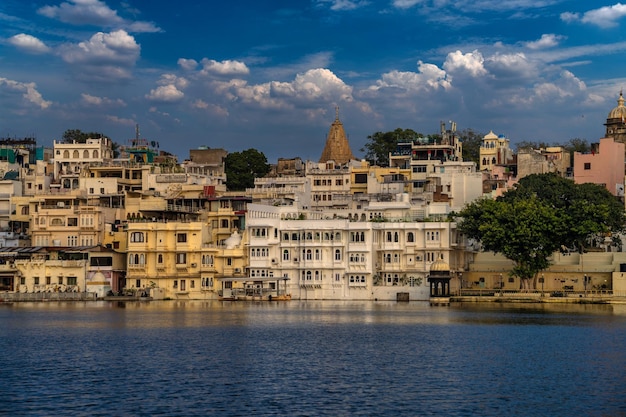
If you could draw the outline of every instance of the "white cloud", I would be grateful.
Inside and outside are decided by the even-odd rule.
[[[219,62],[214,60],[203,58],[201,62],[203,69],[200,71],[202,75],[234,76],[249,75],[249,70],[245,63],[234,60],[227,60]]]
[[[564,39],[564,37],[559,35],[551,34],[543,34],[539,40],[534,41],[525,43],[529,49],[537,50],[538,49],[550,48],[558,45],[560,40]]]
[[[82,92],[81,96],[83,104],[94,106],[118,106],[125,107],[126,103],[120,99],[115,99],[115,100],[105,97],[99,97],[83,93]]]
[[[577,13],[565,12],[560,15],[562,21],[569,22],[579,21],[583,23],[595,25],[602,28],[609,28],[617,26],[617,21],[626,15],[626,5],[619,3],[610,6],[606,6],[588,11],[581,15]]]
[[[176,86],[169,84],[171,85],[163,85],[151,90],[150,93],[145,96],[148,100],[162,102],[175,102],[179,101],[184,98],[184,93],[176,88]]]
[[[412,7],[416,5],[416,4],[423,3],[423,0],[394,0],[392,3],[393,6],[400,9],[407,9]]]
[[[538,72],[537,63],[530,60],[528,58],[524,53],[497,53],[485,59],[485,66],[491,75],[500,80],[510,80],[511,78],[524,79],[528,79],[538,76]]]
[[[81,42],[75,45],[67,45],[61,48],[61,55],[64,61],[73,65],[73,69],[82,71],[84,77],[89,78],[100,77],[104,79],[121,79],[130,77],[130,70],[134,65],[140,54],[140,46],[135,42],[135,38],[122,29],[109,33],[98,32],[87,41]]]
[[[51,101],[47,101],[43,99],[42,95],[37,91],[35,83],[24,83],[4,78],[0,78],[0,89],[5,89],[9,91],[22,93],[22,97],[28,102],[33,104],[37,106],[41,109],[47,109],[52,103]]]
[[[461,51],[457,50],[457,51],[449,53],[442,67],[450,74],[462,72],[470,75],[473,77],[477,77],[486,75],[487,71],[484,66],[484,59],[481,53],[476,50],[470,53],[463,54]]]
[[[369,91],[375,91],[388,88],[396,88],[407,91],[424,91],[442,88],[447,89],[452,87],[445,71],[439,68],[435,65],[418,61],[418,72],[402,72],[396,70],[383,74],[381,79],[376,81],[376,85],[370,86]]]
[[[7,41],[14,46],[27,52],[32,53],[40,54],[49,52],[50,48],[43,42],[37,38],[33,36],[26,34],[22,33],[13,36]]]
[[[283,82],[273,81],[261,84],[250,85],[244,80],[238,79],[222,82],[213,82],[215,92],[231,102],[240,102],[252,105],[257,105],[262,108],[279,109],[287,109],[296,106],[306,108],[320,103],[345,102],[352,101],[352,87],[348,86],[331,71],[327,69],[311,69],[302,74],[298,74],[292,82]]]
[[[206,102],[200,99],[197,99],[191,104],[194,109],[204,110],[209,113],[215,115],[223,117],[229,116],[228,110],[223,107]]]
[[[318,0],[318,4],[323,4],[330,3],[330,9],[335,11],[353,10],[367,5],[371,2],[364,0]]]
[[[196,60],[192,59],[179,58],[177,62],[179,66],[183,69],[188,71],[192,71],[196,69],[198,65],[198,63]]]
[[[115,124],[126,126],[134,126],[136,125],[136,121],[132,119],[125,118],[121,118],[113,115],[107,115],[106,118],[109,121]]]
[[[38,13],[49,18],[55,19],[65,23],[76,25],[92,25],[110,28],[123,28],[131,32],[158,32],[162,30],[150,22],[130,21],[120,17],[116,11],[112,9],[103,2],[99,0],[71,0],[61,3],[59,6],[44,6],[38,9]]]
[[[124,20],[118,15],[116,11],[109,8],[104,2],[97,0],[71,0],[62,3],[58,6],[47,6],[41,7],[38,11],[40,14],[53,19],[57,19],[65,23],[80,25],[88,24],[102,26],[109,26],[121,24]]]
[[[158,85],[173,85],[179,89],[186,89],[189,84],[188,80],[183,77],[179,77],[173,74],[162,74],[160,79],[157,82]]]

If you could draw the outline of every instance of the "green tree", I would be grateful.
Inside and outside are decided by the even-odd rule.
[[[521,279],[525,289],[529,287],[529,282],[542,270],[550,265],[550,256],[557,250],[567,251],[576,250],[581,252],[598,237],[602,239],[610,233],[623,232],[625,220],[623,205],[603,187],[593,184],[576,184],[572,181],[551,173],[531,175],[522,179],[515,188],[496,200],[480,200],[468,205],[458,214],[459,228],[467,237],[481,242],[484,250],[500,253],[515,263],[511,273]]]
[[[533,278],[541,271],[550,266],[549,257],[559,248],[559,244],[549,231],[561,229],[563,225],[557,210],[534,197],[508,201],[502,200],[481,199],[467,206],[459,215],[462,219],[459,225],[459,230],[469,238],[480,241],[484,250],[502,254],[515,263],[510,275],[520,277],[523,288],[528,289]]]
[[[417,137],[422,136],[413,130],[397,128],[393,131],[385,132],[377,132],[367,137],[368,141],[360,151],[365,153],[365,159],[371,163],[380,166],[389,166],[389,153],[395,151],[398,143],[411,141]]]
[[[87,139],[91,138],[95,138],[108,137],[102,133],[94,132],[83,132],[78,129],[67,129],[63,134],[62,138],[65,143],[73,143],[74,141],[77,143],[85,143]]]
[[[470,161],[474,162],[478,165],[480,165],[479,161],[480,159],[480,149],[484,135],[484,134],[476,132],[471,129],[464,129],[463,131],[459,132],[458,136],[461,141],[463,145],[462,152],[462,157],[463,161]]]
[[[522,178],[514,189],[501,196],[503,200],[523,199],[535,196],[545,203],[559,210],[559,215],[564,222],[564,228],[550,231],[559,241],[562,246],[581,252],[599,238],[603,238],[609,234],[619,233],[623,231],[626,218],[624,212],[623,204],[604,187],[596,184],[589,183],[577,184],[570,180],[553,173],[546,174],[535,174]]]
[[[225,170],[227,178],[226,184],[229,191],[242,191],[248,188],[254,188],[254,178],[264,177],[270,171],[270,167],[264,154],[255,149],[248,149],[241,152],[237,152],[229,153],[225,159]]]

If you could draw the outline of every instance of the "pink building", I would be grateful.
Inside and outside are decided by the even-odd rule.
[[[588,183],[593,183],[605,186],[613,195],[620,196],[624,196],[625,162],[625,143],[615,142],[613,138],[601,138],[598,146],[593,145],[591,153],[574,152],[574,179],[577,184]]]

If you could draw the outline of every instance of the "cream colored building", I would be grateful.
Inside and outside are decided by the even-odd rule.
[[[497,165],[507,165],[513,158],[513,153],[510,147],[509,140],[503,135],[495,135],[492,130],[486,135],[484,136],[479,153],[480,162],[479,171],[490,170]]]

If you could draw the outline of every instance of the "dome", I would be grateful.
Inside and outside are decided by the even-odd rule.
[[[432,263],[430,267],[430,271],[433,272],[449,272],[450,270],[450,266],[443,260],[443,256],[441,258]]]
[[[498,137],[491,129],[490,131],[486,136],[485,134],[484,139],[498,139]]]
[[[624,99],[622,91],[620,91],[620,95],[618,100],[618,106],[611,110],[611,111],[608,116],[608,119],[626,119],[626,108],[624,105],[625,100]]]

